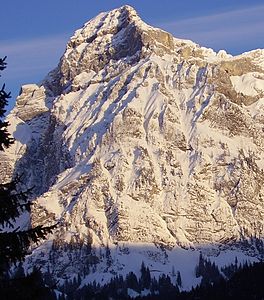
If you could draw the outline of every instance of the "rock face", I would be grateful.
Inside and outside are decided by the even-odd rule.
[[[131,7],[125,6],[107,13],[103,13],[90,21],[71,38],[57,68],[50,73],[40,86],[32,85],[24,86],[15,107],[8,117],[10,130],[18,141],[6,152],[1,164],[11,177],[11,172],[24,173],[25,185],[34,188],[36,198],[32,215],[32,224],[60,222],[60,226],[51,238],[55,243],[75,240],[90,243],[95,247],[124,243],[151,243],[169,250],[177,246],[188,248],[214,244],[225,245],[254,236],[262,239],[264,232],[264,50],[257,50],[233,57],[220,50],[218,54],[189,41],[173,38],[170,34],[145,24]]]

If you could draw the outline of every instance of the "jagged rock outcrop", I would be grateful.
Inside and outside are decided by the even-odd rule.
[[[5,152],[15,173],[25,173],[25,184],[35,187],[36,199],[31,221],[35,224],[60,221],[60,226],[51,239],[69,241],[71,236],[83,241],[92,240],[92,245],[97,246],[127,243],[152,243],[166,249],[181,246],[188,248],[216,244],[223,245],[253,236],[262,238],[264,234],[264,172],[264,50],[257,50],[233,57],[220,50],[218,54],[189,41],[173,38],[170,34],[145,24],[131,7],[125,6],[107,13],[103,13],[90,21],[71,38],[57,68],[38,86],[34,85],[24,86],[14,109],[8,117],[10,128],[18,142]]]

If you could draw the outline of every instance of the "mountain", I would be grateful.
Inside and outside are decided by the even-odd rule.
[[[39,84],[24,85],[13,109],[6,119],[10,122],[10,130],[17,142],[0,157],[1,179],[6,181],[14,174],[23,174],[23,184],[27,187],[33,187],[34,205],[30,219],[24,217],[20,227],[41,224],[52,224],[59,222],[58,228],[50,238],[33,250],[26,263],[28,269],[35,263],[50,271],[53,277],[63,281],[77,274],[83,274],[83,284],[96,280],[106,282],[114,275],[139,270],[143,260],[154,274],[164,272],[170,275],[172,266],[181,271],[184,289],[200,281],[193,276],[195,265],[198,261],[199,251],[203,250],[221,265],[234,260],[236,255],[241,261],[250,256],[254,260],[263,255],[264,212],[264,50],[259,49],[233,57],[222,50],[217,53],[187,40],[178,39],[163,30],[152,27],[143,22],[132,7],[124,6],[109,12],[100,14],[76,31],[68,43],[57,67]],[[88,264],[92,272],[85,269]]]

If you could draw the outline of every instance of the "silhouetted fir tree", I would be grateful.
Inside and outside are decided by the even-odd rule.
[[[146,288],[147,289],[149,289],[151,281],[151,277],[149,268],[145,266],[144,262],[142,262],[140,271],[141,271],[140,285],[142,290]]]
[[[159,286],[159,295],[161,299],[171,297],[173,297],[178,294],[179,290],[178,287],[176,287],[172,284],[169,276],[164,274],[162,274],[159,278],[158,284]]]
[[[71,279],[66,279],[63,285],[60,289],[66,296],[67,294],[67,299],[76,299],[82,294],[79,292],[77,292],[81,282],[81,277],[77,276],[76,278],[75,276]],[[95,292],[98,288],[98,287],[97,284],[94,288]],[[95,282],[94,284],[96,284]]]
[[[172,272],[171,273],[174,278],[176,275],[175,268],[176,267],[172,266]]]
[[[181,275],[179,271],[177,271],[177,275],[176,282],[179,287],[182,287],[182,282]]]
[[[8,99],[11,98],[11,93],[9,92],[8,94],[5,90],[5,85],[4,83],[0,91],[0,151],[4,151],[4,147],[8,147],[9,145],[13,143],[13,140],[8,133],[7,129],[8,123],[9,122],[2,121],[1,118],[3,118],[5,113],[6,112],[5,107],[8,103]],[[2,58],[4,59],[0,58],[0,71],[3,71],[6,67],[6,57]],[[1,73],[0,75],[1,77]]]
[[[138,280],[136,275],[132,272],[130,272],[126,277],[126,281],[127,287],[134,290],[135,291],[139,292],[140,290],[140,288]]]
[[[158,282],[156,278],[154,276],[151,280],[150,290],[152,294],[155,294],[158,290]]]
[[[18,187],[20,180],[18,177],[10,182],[0,184],[0,253],[0,290],[5,291],[5,289],[15,291],[15,279],[9,282],[6,280],[9,267],[11,264],[23,260],[26,254],[28,254],[28,250],[31,243],[38,243],[40,240],[45,238],[48,233],[51,233],[55,226],[47,226],[49,227],[39,226],[25,230],[20,230],[20,227],[14,225],[17,218],[24,212],[30,212],[30,203],[28,199],[30,191],[19,191]],[[5,84],[0,91],[0,151],[4,151],[7,148],[14,142],[7,130],[8,122],[2,121],[2,119],[6,111],[5,106],[7,105],[10,94],[5,91]],[[0,59],[0,71],[3,71],[6,67],[6,56],[4,59]],[[35,277],[33,275],[23,278],[28,279],[31,284]],[[6,292],[2,292],[2,299],[5,299],[3,295]],[[18,284],[17,288],[18,288],[23,286]],[[27,285],[24,281],[24,286],[28,286]]]
[[[106,262],[106,264],[108,268],[112,265],[112,260],[111,253],[108,243],[105,250]]]
[[[204,272],[204,259],[201,252],[200,252],[198,265],[196,266],[195,270],[195,274],[197,278],[201,276],[202,276],[202,275]]]
[[[208,260],[204,259],[201,253],[200,252],[199,260],[198,264],[195,269],[195,273],[197,278],[201,276],[202,277],[201,284],[204,285],[215,283],[222,279],[222,275],[220,273],[218,267],[214,264],[216,263],[212,263]]]
[[[110,283],[105,285],[100,291],[99,294],[101,297],[101,299],[111,299],[109,298],[116,299],[126,299],[127,297],[127,289],[126,284],[124,281],[124,280],[123,276],[119,275],[121,276],[117,276],[111,279]]]
[[[240,267],[238,265],[237,258],[234,265],[232,262],[230,265],[222,267],[221,270],[226,277],[226,278],[230,279],[228,278],[231,278],[232,275],[238,271]]]

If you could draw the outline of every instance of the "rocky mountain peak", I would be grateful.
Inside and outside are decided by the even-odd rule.
[[[76,31],[73,37],[69,40],[68,47],[74,48],[84,42],[91,42],[99,36],[104,36],[108,34],[113,35],[117,33],[121,30],[132,24],[139,27],[143,22],[132,7],[126,5],[120,8],[113,10],[109,12],[103,12],[88,22],[84,24],[82,28]]]
[[[125,5],[118,9],[106,13],[102,13],[84,25],[82,29],[76,31],[74,35],[68,43],[66,51],[61,60],[60,68],[61,80],[62,85],[66,84],[83,71],[93,70],[94,72],[98,72],[111,62],[112,66],[117,61],[123,61],[123,63],[131,65],[154,52],[158,53],[161,55],[172,51],[174,47],[173,39],[171,35],[159,29],[156,29],[143,22],[132,7]]]
[[[174,38],[168,33],[145,24],[128,5],[110,12],[101,14],[87,23],[71,38],[57,68],[50,73],[41,86],[27,85],[23,87],[15,108],[8,117],[11,132],[17,141],[7,150],[1,164],[2,173],[23,173],[28,188],[34,186],[35,200],[31,218],[31,223],[38,224],[60,222],[58,229],[46,244],[56,246],[45,248],[45,253],[52,252],[55,248],[66,249],[65,245],[88,245],[98,249],[107,245],[112,247],[114,266],[110,273],[125,269],[123,258],[138,247],[139,254],[156,266],[173,264],[173,252],[181,247],[188,248],[216,247],[219,254],[220,247],[227,248],[249,240],[252,236],[262,238],[264,234],[264,183],[264,51],[258,50],[233,57],[222,51],[217,54],[211,49],[207,49],[189,41]],[[63,279],[70,272],[82,269],[82,255],[77,255],[76,267],[66,261],[63,252],[57,251],[60,263],[54,266],[53,275]],[[99,258],[93,258],[99,272],[104,270]],[[142,244],[151,246],[151,250],[141,250]],[[37,251],[32,254],[31,260],[38,260]]]

